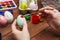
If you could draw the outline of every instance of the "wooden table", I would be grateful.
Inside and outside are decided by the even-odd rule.
[[[28,26],[31,37],[32,38],[39,33],[45,29],[48,28],[48,24],[46,22],[42,22],[38,24],[32,24],[30,20],[28,23]],[[11,24],[13,23],[9,24],[5,27],[0,27],[0,31],[2,34],[2,40],[15,40],[12,35]],[[19,11],[19,9],[17,8],[13,10],[14,19],[20,14]],[[38,0],[38,4],[40,8],[41,7],[43,6],[41,5],[39,0]],[[18,4],[19,0],[14,0],[18,7]]]

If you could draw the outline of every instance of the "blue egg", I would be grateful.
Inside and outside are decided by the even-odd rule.
[[[0,15],[4,16],[4,12],[2,11],[0,11]]]

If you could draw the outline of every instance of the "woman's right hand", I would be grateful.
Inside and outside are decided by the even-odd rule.
[[[16,20],[15,20],[12,25],[12,32],[15,36],[17,40],[30,40],[30,35],[28,29],[28,27],[26,21],[24,22],[22,31],[19,30],[15,27],[17,27],[16,24]]]

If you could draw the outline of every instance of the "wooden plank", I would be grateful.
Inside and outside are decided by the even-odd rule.
[[[33,24],[30,22],[29,21],[28,25],[31,38],[32,38],[39,33],[48,27],[48,24],[45,22],[37,24]],[[12,29],[8,28],[9,31],[6,30],[7,32],[8,33],[4,32],[3,33],[3,34],[6,33],[5,36],[4,35],[3,39],[11,38],[12,38],[12,34],[11,30]],[[11,39],[9,39],[9,40],[10,40]],[[10,30],[9,30],[9,29],[10,29]]]
[[[30,22],[29,24],[28,22],[29,30],[31,38],[33,37],[40,32],[47,28],[48,28],[49,25],[45,22],[44,22],[37,24],[33,24]]]

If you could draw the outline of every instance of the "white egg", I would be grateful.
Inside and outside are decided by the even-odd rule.
[[[22,27],[24,22],[26,21],[24,16],[23,15],[19,15],[17,18],[17,24],[21,29]]]
[[[8,23],[11,23],[13,20],[13,14],[12,16],[11,12],[7,11],[5,11],[4,15],[8,21]]]

